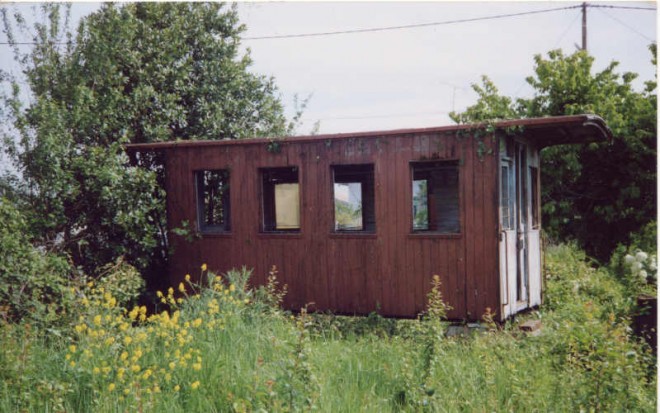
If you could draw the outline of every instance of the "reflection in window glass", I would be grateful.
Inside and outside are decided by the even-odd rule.
[[[427,201],[428,197],[428,190],[427,192],[428,185],[427,180],[413,180],[413,231],[424,230],[428,230],[428,205]]]
[[[514,212],[514,198],[515,194],[513,184],[513,170],[509,162],[502,161],[501,170],[501,189],[500,200],[501,222],[503,230],[510,230],[514,229],[514,221],[515,217]]]
[[[334,183],[335,223],[335,230],[363,230],[362,215],[362,184],[357,181],[352,183]]]
[[[437,161],[435,162],[411,162],[412,172],[412,191],[413,195],[412,202],[413,231],[426,231],[445,234],[455,234],[460,232],[459,190],[458,179],[459,173],[457,161]]]
[[[334,183],[333,187],[334,199],[334,230],[339,232],[344,231],[366,231],[373,232],[375,228],[374,189],[374,170],[372,164],[363,164],[361,165],[337,165],[332,167]]]

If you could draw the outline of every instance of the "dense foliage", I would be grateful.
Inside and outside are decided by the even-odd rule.
[[[40,6],[46,20],[29,28],[20,14],[13,15],[8,7],[2,8],[4,30],[25,75],[25,90],[21,79],[2,74],[10,93],[4,98],[1,112],[7,125],[14,126],[5,131],[4,142],[22,180],[3,180],[4,190],[20,195],[21,207],[27,214],[30,232],[34,240],[66,252],[77,266],[89,273],[123,255],[140,269],[159,270],[167,257],[163,204],[161,159],[155,154],[143,154],[135,160],[141,167],[129,167],[122,144],[185,139],[230,139],[284,134],[287,126],[273,80],[249,72],[250,58],[239,54],[239,41],[243,26],[239,24],[236,10],[221,3],[128,3],[121,5],[104,3],[98,11],[82,19],[75,33],[68,30],[69,6],[50,4]],[[23,35],[37,43],[28,50],[20,46]],[[29,103],[25,105],[25,92],[29,93]]]
[[[492,323],[492,313],[485,314],[486,328],[465,336],[446,336],[446,323],[440,321],[447,310],[437,278],[429,295],[428,313],[416,320],[385,319],[377,315],[354,317],[284,312],[277,308],[283,293],[273,269],[267,285],[255,291],[246,288],[249,270],[232,271],[220,279],[201,266],[202,283],[184,282],[158,294],[160,301],[156,312],[121,302],[107,284],[72,281],[66,285],[75,293],[74,320],[62,327],[55,341],[51,332],[29,322],[0,324],[0,409],[4,411],[225,411],[232,412],[269,411],[273,412],[318,411],[428,412],[443,411],[629,411],[652,412],[656,410],[655,358],[645,344],[630,335],[625,287],[605,268],[595,268],[574,245],[550,247],[546,259],[547,307],[526,317],[540,318],[543,326],[539,336],[523,334],[514,322],[501,326]]]
[[[638,76],[633,73],[617,73],[615,61],[600,72],[593,73],[594,58],[582,51],[566,56],[560,51],[550,51],[546,59],[539,55],[535,57],[535,73],[526,80],[535,90],[532,98],[515,100],[501,96],[493,83],[484,77],[482,86],[475,85],[474,89],[479,95],[479,101],[462,113],[453,113],[452,118],[458,122],[475,122],[508,118],[553,116],[592,113],[603,117],[614,134],[614,142],[583,145],[569,145],[547,148],[542,152],[542,195],[544,228],[556,239],[576,239],[590,255],[605,261],[619,242],[627,243],[630,234],[638,231],[656,217],[657,98],[655,81],[647,81],[643,91],[635,91],[631,82]],[[656,47],[652,44],[653,65],[655,61]]]

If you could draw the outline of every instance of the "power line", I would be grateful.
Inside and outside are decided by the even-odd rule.
[[[587,4],[587,7],[596,8],[606,8],[619,9],[640,10],[647,10],[654,11],[658,10],[656,8],[648,7],[625,6],[603,5],[597,5]]]
[[[248,37],[243,38],[242,40],[258,40],[315,37],[334,35],[349,34],[372,32],[388,31],[445,25],[497,19],[544,13],[573,9],[581,7],[581,5],[556,8],[530,11],[524,12],[505,14],[486,16],[471,18],[434,22],[395,26],[372,28],[355,29],[336,31],[281,35],[266,36]]]
[[[656,40],[650,38],[640,32],[633,27],[627,24],[613,16],[603,10],[598,10],[602,13],[613,20],[617,22],[628,29],[642,37],[648,41],[656,44]]]
[[[574,25],[581,15],[581,13],[576,13],[574,18],[559,37],[555,43],[552,49],[556,49],[560,44],[566,35]],[[527,84],[526,79],[522,79],[520,84],[513,96],[517,99],[523,87]]]
[[[583,5],[576,5],[556,8],[513,13],[444,21],[394,26],[371,28],[355,29],[336,31],[309,33],[281,35],[246,37],[241,40],[245,41],[294,38],[315,37],[346,34],[350,34],[374,32],[398,30],[437,26],[472,22],[499,19],[560,11],[581,8]],[[603,5],[585,4],[589,8],[603,8],[656,11],[656,8],[646,7]],[[39,43],[33,42],[18,42],[14,43],[6,42],[0,42],[0,45],[12,45],[17,46],[36,45]],[[60,45],[65,45],[69,42],[50,42],[51,44]],[[644,37],[648,40],[647,36],[641,35]]]

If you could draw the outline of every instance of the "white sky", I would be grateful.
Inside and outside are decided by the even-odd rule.
[[[484,21],[399,30],[302,38],[258,40],[245,40],[244,45],[250,48],[255,72],[275,76],[290,114],[294,93],[302,97],[312,94],[299,133],[308,133],[319,120],[321,133],[348,132],[451,124],[447,112],[463,109],[477,100],[469,85],[488,75],[506,96],[528,97],[532,92],[523,79],[533,74],[533,56],[560,47],[568,55],[581,43],[581,10],[569,10]],[[556,8],[580,4],[569,2],[346,2],[339,3],[274,2],[270,3],[240,3],[239,13],[247,28],[244,37],[323,32],[427,23]],[[639,84],[656,76],[648,46],[656,37],[656,12],[650,11],[590,8],[588,12],[588,50],[596,58],[595,67],[601,69],[614,60],[620,61],[620,71],[632,71],[640,74]],[[597,4],[654,7],[654,2],[610,2]]]
[[[306,109],[298,133],[309,133],[316,121],[320,121],[320,133],[348,132],[451,124],[447,112],[463,109],[477,100],[469,85],[480,82],[481,75],[489,76],[505,96],[528,97],[531,92],[524,79],[533,73],[533,56],[559,47],[570,54],[581,41],[581,9],[572,9],[510,18],[400,30],[303,38],[259,40],[244,40],[243,46],[250,49],[253,62],[252,71],[274,77],[289,115],[293,114],[293,95],[312,96]],[[580,2],[239,2],[239,16],[247,28],[244,38],[274,35],[322,32],[428,23],[571,6]],[[614,59],[620,62],[620,71],[631,71],[641,74],[637,85],[656,76],[648,46],[656,37],[657,14],[653,11],[589,8],[588,13],[588,50],[596,59],[596,68],[601,69]],[[75,20],[97,8],[100,3],[73,3],[73,16]],[[16,70],[7,46],[0,46],[0,68]],[[592,4],[655,7],[655,2],[600,2]],[[29,4],[22,4],[20,8],[27,11]]]

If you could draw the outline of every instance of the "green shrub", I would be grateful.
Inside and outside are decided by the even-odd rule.
[[[604,268],[598,268],[595,262],[588,259],[585,253],[574,244],[561,244],[547,247],[545,263],[545,278],[544,307],[548,310],[562,310],[565,317],[573,318],[572,311],[563,311],[570,307],[572,303],[582,303],[590,301],[596,304],[599,312],[606,317],[610,313],[614,313],[618,316],[624,316],[629,313],[631,301],[627,299],[623,286]]]
[[[98,285],[111,294],[117,299],[118,305],[122,306],[129,307],[136,303],[139,296],[144,292],[145,282],[141,275],[136,268],[126,262],[120,257],[113,263],[107,264],[98,270]]]
[[[619,244],[612,255],[609,264],[610,269],[622,282],[626,287],[628,291],[628,295],[633,298],[641,294],[647,294],[655,296],[657,291],[657,222],[653,221],[645,226],[641,232],[632,236],[630,245],[625,245]]]
[[[0,202],[0,316],[6,321],[16,321],[25,320],[43,327],[54,328],[68,323],[74,308],[74,297],[69,280],[70,267],[65,257],[47,252],[42,248],[35,248],[27,237],[28,230],[26,220],[18,209],[8,199],[2,198]]]

